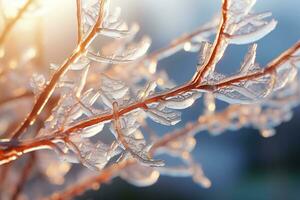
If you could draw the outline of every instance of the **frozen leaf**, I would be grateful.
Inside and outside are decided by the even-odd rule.
[[[97,124],[87,127],[83,128],[82,131],[81,130],[79,134],[83,137],[86,138],[92,137],[99,133],[103,130],[104,124],[105,123],[97,123]]]
[[[148,152],[150,148],[150,146],[147,146],[144,139],[140,138],[137,138],[136,135],[133,135],[129,136],[124,136],[125,142],[126,140],[126,145],[125,149],[131,154],[131,156],[138,160],[140,164],[147,166],[153,166],[157,167],[165,165],[163,164],[165,163],[161,160],[154,160],[148,155],[149,153]]]
[[[246,55],[244,59],[244,61],[241,67],[241,74],[250,74],[248,73],[255,71],[253,70],[258,70],[256,69],[255,69],[255,65],[256,53],[257,45],[255,44],[253,44],[249,49],[247,54]]]
[[[229,5],[229,11],[232,12],[232,17],[239,17],[240,15],[244,15],[249,13],[253,6],[255,5],[256,1],[257,0],[230,0],[228,1]],[[239,20],[239,18],[238,18],[234,20]]]
[[[129,35],[130,35],[131,32],[127,30],[119,30],[104,28],[102,28],[99,33],[105,36],[111,37],[114,38],[120,38],[125,37]]]
[[[125,128],[123,127],[122,127],[119,119],[118,119],[114,121],[114,128],[117,140],[119,141],[119,143],[123,149],[127,152],[134,158],[140,162],[140,164],[148,166],[160,166],[164,165],[163,161],[159,160],[153,160],[149,155],[149,150],[151,146],[147,145],[143,135],[139,130],[137,130],[133,133],[129,135],[125,135],[121,130]],[[114,104],[114,109],[116,109],[116,104]]]
[[[181,119],[181,114],[175,110],[169,109],[163,106],[161,107],[157,106],[147,110],[147,115],[154,121],[161,124],[171,126],[169,125],[174,125],[178,123]]]
[[[261,76],[255,79],[239,81],[240,82],[233,83],[223,87],[218,88],[213,92],[217,96],[216,97],[229,103],[241,103],[239,104],[251,103],[259,101],[268,96],[273,90],[275,79],[273,74],[266,74],[265,76]]]
[[[114,155],[109,146],[99,141],[95,144],[91,142],[87,139],[73,137],[72,140],[72,144],[68,144],[70,149],[78,155],[78,159],[82,162],[82,164],[92,170],[101,170]]]
[[[78,118],[84,114],[87,116],[93,116],[93,110],[92,106],[100,96],[100,93],[93,90],[94,89],[90,89],[88,90],[82,94],[82,95],[77,101],[77,102],[72,109],[69,114],[69,117],[73,119],[77,119]]]
[[[201,97],[201,93],[199,91],[195,90],[191,90],[191,91],[183,93],[174,97],[169,98],[165,100],[162,104],[163,105],[168,108],[175,109],[185,109],[191,106],[197,99]]]
[[[212,46],[212,44],[208,42],[203,42],[200,48],[199,53],[199,57],[198,66],[201,67],[207,60],[208,59],[211,52]]]
[[[30,84],[33,89],[34,93],[37,95],[41,94],[40,93],[43,89],[45,87],[46,81],[45,77],[43,75],[34,73],[32,76]]]
[[[130,30],[129,31],[127,24],[120,19],[121,8],[118,7],[105,19],[103,23],[102,28],[99,29],[99,34],[107,36],[113,38],[120,38],[128,36],[132,34],[135,34],[135,26],[134,24]]]
[[[128,46],[126,50],[123,51],[119,54],[115,55],[111,55],[105,56],[107,55],[102,55],[99,53],[94,53],[90,51],[87,52],[87,57],[92,60],[97,62],[104,63],[108,63],[115,64],[132,62],[133,61],[140,58],[146,53],[150,46],[151,42],[151,41],[148,37],[144,37],[139,43],[132,44]]]
[[[144,118],[143,113],[141,110],[137,109],[138,110],[129,113],[119,118],[119,128],[121,133],[125,136],[129,136],[137,134],[139,132],[141,132],[138,129],[140,127],[140,123],[138,121],[141,117],[142,119]],[[113,126],[109,128],[111,129],[111,131],[117,139],[118,137],[114,126]],[[143,133],[139,133],[141,134]]]
[[[283,63],[280,67],[276,68],[276,80],[274,88],[276,90],[283,88],[287,83],[293,80],[296,76],[298,71],[295,65],[294,65],[288,61],[284,63]]]
[[[115,80],[105,75],[102,75],[101,82],[101,90],[111,97],[117,100],[125,96],[129,89],[122,81]]]
[[[247,30],[246,28],[243,28],[237,32],[231,35],[226,35],[226,36],[231,44],[245,44],[252,43],[258,40],[259,40],[268,34],[275,29],[276,25],[277,25],[277,21],[273,20],[269,21],[271,22],[267,22],[259,27],[251,25],[247,26]]]
[[[70,65],[68,69],[73,70],[82,70],[87,67],[90,63],[88,59],[80,59],[79,61]],[[51,63],[50,65],[50,69],[53,70],[58,70],[60,66],[56,64]]]
[[[82,13],[83,31],[84,33],[88,32],[90,29],[90,28],[94,26],[98,17],[100,8],[100,2],[98,1],[82,1]],[[110,1],[106,1],[103,3],[105,3],[103,8],[104,16],[104,20],[107,19],[107,18],[109,14]]]
[[[145,88],[139,91],[138,90],[137,98],[138,100],[142,100],[149,96],[150,95],[155,91],[155,89],[157,86],[156,82],[150,82]]]
[[[115,80],[103,74],[101,80],[101,84],[100,95],[102,100],[104,104],[110,108],[112,108],[112,104],[113,102],[123,98],[128,94],[129,88],[121,81]]]

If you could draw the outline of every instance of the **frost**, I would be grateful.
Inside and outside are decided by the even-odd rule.
[[[82,70],[87,67],[90,63],[88,59],[82,59],[80,60],[76,63],[71,64],[69,67],[70,70]],[[50,65],[50,69],[53,70],[58,70],[60,66],[52,63]]]
[[[46,82],[46,80],[44,76],[40,74],[35,74],[37,73],[33,74],[31,80],[30,84],[33,89],[36,96],[38,96],[45,86]]]
[[[242,0],[244,1],[238,0],[229,0],[229,5],[231,13],[232,11],[235,15],[239,15],[241,13],[245,13],[247,14],[252,9],[256,2],[256,0]]]
[[[180,112],[179,112],[166,108],[163,106],[161,107],[157,106],[147,110],[147,115],[154,121],[163,125],[165,125],[169,126],[177,124],[181,120],[181,116]]]
[[[247,74],[254,71],[257,71],[257,69],[255,69],[256,65],[255,67],[256,52],[257,46],[258,45],[254,44],[249,48],[248,52],[245,57],[244,60],[243,64],[241,66],[241,74]]]
[[[84,165],[92,170],[101,170],[114,155],[110,153],[112,153],[109,146],[99,141],[96,144],[92,143],[87,139],[77,138],[73,138],[73,140],[71,144],[69,143],[68,145],[71,150],[77,154],[78,154],[80,162]]]
[[[69,117],[75,119],[79,118],[82,114],[85,114],[87,116],[93,116],[94,114],[92,108],[92,106],[96,101],[100,95],[97,91],[96,93],[93,89],[90,89],[83,93],[83,94],[79,100],[77,100],[78,102],[72,109],[69,114]]]
[[[122,63],[126,63],[131,62],[142,57],[148,50],[150,46],[151,42],[151,41],[148,37],[144,37],[139,43],[132,44],[128,46],[126,50],[125,50],[120,54],[108,55],[102,55],[98,52],[99,53],[95,53],[91,51],[88,51],[87,53],[87,57],[92,60],[97,62],[104,63],[117,64]]]
[[[154,93],[155,89],[157,86],[156,82],[150,82],[144,89],[139,91],[137,95],[137,99],[139,100],[143,100],[147,97],[153,93]]]
[[[212,44],[208,42],[204,42],[201,46],[199,52],[199,57],[198,66],[201,67],[207,60],[211,52],[212,46]]]
[[[96,134],[101,132],[103,130],[104,124],[105,123],[100,123],[84,128],[80,134],[81,136],[86,138],[95,136]]]
[[[232,35],[227,36],[227,38],[229,38],[231,44],[246,44],[254,42],[261,39],[275,29],[277,22],[274,20],[269,21],[271,22],[265,23],[265,24],[258,27],[252,26],[254,25],[247,27],[247,31],[246,28],[240,30],[240,34],[239,32]]]
[[[37,63],[31,62],[38,52],[31,50],[20,56],[20,66],[16,70],[32,76],[30,84],[36,97],[42,94],[33,107],[33,111],[25,122],[25,129],[37,119],[38,123],[31,128],[39,134],[30,139],[25,136],[16,141],[4,138],[0,142],[4,153],[14,151],[10,160],[15,159],[23,153],[48,148],[56,152],[63,163],[45,154],[40,157],[48,161],[38,163],[38,170],[54,184],[62,184],[64,176],[71,168],[71,163],[80,163],[89,169],[104,172],[100,176],[108,180],[110,176],[119,175],[124,179],[137,186],[148,186],[156,183],[160,175],[183,177],[191,177],[197,183],[207,188],[212,184],[204,173],[200,165],[195,162],[192,154],[197,142],[195,135],[201,131],[206,131],[214,135],[220,134],[227,130],[235,130],[245,127],[252,127],[258,130],[263,137],[270,137],[274,135],[276,126],[291,119],[294,107],[299,105],[300,94],[297,74],[300,57],[299,43],[289,49],[276,59],[262,68],[256,62],[257,44],[251,44],[238,71],[226,75],[217,71],[218,64],[225,54],[227,47],[231,44],[246,44],[255,42],[268,34],[276,27],[277,23],[269,12],[255,13],[251,11],[257,0],[224,0],[222,12],[218,18],[191,33],[182,36],[170,42],[168,46],[146,55],[151,43],[150,38],[138,35],[139,26],[134,23],[129,27],[121,18],[121,9],[110,9],[109,1],[82,0],[81,17],[81,24],[78,28],[79,37],[78,46],[62,65],[50,64],[51,74],[49,83],[42,75],[35,74],[32,67]],[[189,52],[198,52],[199,59],[194,77],[182,85],[175,84],[164,70],[160,68],[160,61],[182,50]],[[155,122],[169,126],[177,124],[182,119],[179,110],[190,108],[201,96],[204,92],[203,112],[195,122],[187,123],[184,127],[163,135],[156,133],[148,123],[148,117]],[[21,78],[12,73],[16,66],[13,59],[6,69],[0,71],[0,75],[9,74],[2,79],[9,81],[13,85],[2,89],[4,96],[0,103],[6,104],[6,90],[11,95],[20,92],[13,84],[24,85]],[[18,113],[18,107],[12,104],[3,108],[2,115],[9,116],[0,121],[0,128],[5,136],[11,125]],[[222,110],[225,104],[218,107],[216,98],[233,104]],[[168,156],[180,162],[176,165],[168,160]],[[211,35],[217,33],[215,42],[209,41]],[[157,159],[161,154],[167,157],[164,161]],[[140,41],[135,39],[136,35],[140,37]],[[104,131],[106,125],[110,130]],[[97,23],[102,25],[96,28]],[[104,8],[99,7],[104,3]]]
[[[162,104],[168,108],[175,109],[185,109],[191,106],[197,99],[201,97],[201,93],[199,91],[195,90],[191,90],[191,91],[181,94],[177,96],[166,99],[164,103]]]
[[[277,24],[278,23],[274,19],[268,20],[265,19],[271,16],[270,12],[254,14],[250,12],[251,8],[252,8],[256,1],[255,0],[245,1],[240,1],[234,0],[230,2],[229,8],[229,12],[233,14],[229,16],[229,22],[224,35],[228,40],[232,44],[245,44],[252,43],[262,38],[272,31],[273,31]]]
[[[110,96],[115,99],[119,99],[125,96],[125,95],[128,91],[129,88],[121,81],[116,80],[112,79],[107,76],[103,75],[101,79],[101,90]]]
[[[102,34],[102,35],[114,38],[120,38],[128,36],[131,32],[127,30],[117,30],[105,28],[103,28],[100,30],[100,34]]]
[[[112,108],[112,103],[117,100],[120,99],[121,99],[128,94],[129,88],[121,81],[115,80],[105,75],[103,75],[101,79],[101,84],[100,95],[103,102],[107,107]]]
[[[290,62],[286,62],[281,65],[281,66],[276,69],[276,80],[274,88],[275,89],[277,90],[282,88],[289,82],[294,80],[296,76],[298,71],[296,67],[291,63]]]
[[[121,10],[122,9],[118,7],[109,15],[108,15],[104,21],[102,26],[99,30],[99,34],[109,37],[114,38],[121,38],[126,37],[130,35],[135,34],[136,25],[133,25],[131,29],[128,29],[128,28],[127,24],[120,19]]]
[[[251,80],[239,81],[241,82],[231,84],[227,86],[225,86],[214,91],[214,93],[216,97],[229,103],[237,103],[244,104],[256,102],[261,100],[266,97],[273,91],[272,89],[274,84],[274,80],[275,80],[273,75],[268,75],[267,73],[267,75]]]
[[[131,157],[132,156],[139,161],[140,164],[147,166],[153,166],[157,167],[165,165],[163,164],[165,163],[161,160],[153,160],[148,154],[148,153],[150,146],[147,146],[144,139],[139,138],[135,138],[137,137],[133,135],[134,136],[124,136],[124,138],[126,142],[127,147],[124,148],[130,153]]]

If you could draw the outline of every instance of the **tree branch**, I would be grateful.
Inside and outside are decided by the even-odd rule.
[[[159,101],[179,94],[193,89],[200,89],[208,91],[212,91],[218,87],[223,87],[234,82],[238,81],[242,79],[249,79],[264,75],[277,67],[279,67],[282,63],[287,61],[291,57],[293,53],[300,49],[300,41],[294,45],[279,56],[271,62],[268,65],[263,72],[259,72],[241,77],[235,78],[215,85],[211,85],[203,84],[201,85],[189,83],[182,86],[174,89],[148,98],[141,102],[135,102],[127,106],[118,108],[120,109],[114,114],[120,116],[139,108],[144,109],[145,105]],[[0,165],[11,161],[22,155],[24,153],[28,151],[35,151],[41,146],[53,147],[54,144],[57,139],[62,139],[67,138],[69,134],[83,129],[90,126],[106,121],[112,120],[114,116],[112,113],[105,113],[90,119],[88,119],[80,122],[63,131],[57,131],[52,134],[48,137],[37,140],[32,140],[21,143],[13,147],[9,146],[13,141],[9,141],[0,143],[0,147],[4,147],[0,151]]]
[[[49,82],[38,98],[30,113],[19,127],[14,131],[13,135],[13,139],[16,139],[32,124],[43,109],[46,104],[53,93],[57,84],[62,76],[66,73],[70,65],[76,61],[86,50],[87,47],[94,38],[98,32],[98,28],[101,27],[102,23],[104,19],[104,5],[107,0],[101,0],[99,14],[97,20],[95,24],[84,40],[79,43],[77,47],[72,53],[64,62],[53,75]]]
[[[82,11],[81,0],[76,0],[77,14],[77,44],[79,44],[82,39],[82,18],[81,14],[82,16]]]

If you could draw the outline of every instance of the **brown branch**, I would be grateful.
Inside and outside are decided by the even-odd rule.
[[[25,142],[20,143],[16,141],[10,141],[6,142],[2,141],[0,143],[0,165],[1,165],[5,164],[17,159],[21,156],[27,153],[33,152],[38,150],[49,149],[57,149],[57,147],[53,141],[51,140],[55,140],[60,138],[53,139],[56,137],[52,137],[54,138],[44,138],[42,139]]]
[[[110,113],[106,113],[96,117],[82,121],[67,129],[63,131],[58,131],[52,134],[52,136],[48,138],[42,138],[38,140],[29,141],[25,142],[14,148],[9,148],[4,150],[0,151],[0,160],[2,164],[9,162],[23,154],[27,149],[33,149],[40,146],[45,145],[54,144],[51,140],[55,141],[60,134],[63,137],[68,137],[68,135],[72,133],[83,129],[84,128],[106,121],[112,120],[114,117],[114,115]],[[114,114],[120,116],[138,108],[146,109],[145,105],[163,100],[169,97],[175,96],[181,93],[194,89],[200,89],[207,90],[211,91],[215,89],[215,85],[209,85],[203,84],[201,85],[189,83],[174,89],[148,98],[141,102],[135,102],[123,108],[120,107],[118,111]],[[300,48],[300,41],[287,50],[273,61],[266,67],[265,73],[268,73],[268,70],[273,70],[291,57],[294,52]],[[248,75],[244,78],[246,79],[264,75],[262,73],[257,73],[250,75]],[[226,83],[228,85],[235,81],[241,80],[242,76],[240,78],[232,80]],[[225,83],[219,83],[219,87],[225,86]],[[2,143],[2,147],[9,144],[12,142],[7,142],[8,144]],[[15,152],[12,154],[10,153]]]
[[[212,91],[216,89],[228,86],[241,81],[246,80],[256,79],[263,76],[274,73],[277,67],[288,61],[293,55],[296,51],[300,49],[300,40],[291,47],[284,52],[278,57],[274,60],[272,61],[265,67],[261,71],[242,76],[236,77],[234,77],[213,85],[203,85],[198,88],[202,89],[210,90]]]
[[[210,55],[209,59],[207,59],[206,63],[204,63],[203,67],[200,68],[200,71],[197,72],[194,77],[192,81],[192,83],[200,83],[202,79],[206,74],[206,72],[210,69],[215,67],[216,57],[218,56],[220,47],[221,47],[223,38],[223,34],[225,33],[226,25],[227,27],[228,13],[228,0],[223,0],[222,10],[222,14],[221,21],[219,25],[219,29],[217,33],[216,38],[214,42],[213,49]]]
[[[0,145],[0,165],[6,163],[10,162],[16,159],[25,153],[38,150],[39,147],[44,147],[52,148],[55,140],[60,139],[62,140],[70,134],[77,131],[82,129],[105,121],[112,120],[114,117],[114,115],[109,113],[78,123],[62,132],[55,132],[51,136],[37,140],[35,139],[29,141],[25,141],[14,146],[10,146],[13,141],[1,142]],[[178,94],[181,92],[187,91],[193,89],[200,89],[207,90],[211,91],[215,89],[214,85],[204,85],[197,86],[189,85],[180,88],[176,90],[172,90],[163,94],[151,97],[147,99],[142,102],[137,102],[132,104],[127,107],[120,109],[114,114],[120,116],[138,108],[145,108],[145,105],[151,103],[160,101],[164,97],[170,97]],[[253,78],[257,78],[258,76],[262,76],[270,72],[267,70],[274,70],[289,59],[296,50],[300,49],[300,41],[293,46],[287,50],[277,58],[273,61],[268,64],[268,67],[265,68],[264,73],[260,72],[233,79],[224,83],[220,83],[218,87],[223,87],[234,82],[239,81],[244,78],[244,79]]]
[[[77,184],[75,184],[64,190],[60,192],[54,194],[50,197],[44,199],[59,200],[64,200],[71,199],[76,196],[81,194],[89,189],[93,188],[94,185],[98,186],[98,187],[117,176],[121,171],[134,164],[138,161],[135,160],[124,160],[102,170],[100,174],[92,177],[87,180],[84,181]],[[179,138],[190,132],[192,130],[203,125],[198,123],[200,122],[194,122],[196,123],[191,123],[189,124],[185,127],[181,129],[174,132],[171,132],[167,134],[154,143],[150,151],[150,154],[153,155],[156,150],[170,142]],[[202,123],[205,120],[201,120]]]
[[[175,141],[181,138],[189,135],[193,136],[195,134],[208,129],[207,125],[213,120],[211,119],[217,119],[221,124],[224,120],[224,123],[232,117],[232,113],[242,110],[240,109],[247,106],[243,105],[231,105],[224,110],[218,113],[205,115],[199,117],[199,119],[195,122],[189,123],[184,127],[180,129],[164,134],[164,136],[155,142],[150,150],[150,156],[154,155],[156,151],[160,148],[168,145],[168,143]],[[136,162],[136,160],[129,160],[123,161],[115,164],[102,170],[100,174],[92,177],[82,182],[75,184],[64,190],[51,196],[49,199],[59,200],[66,199],[70,199],[75,196],[80,194],[89,189],[93,188],[93,186],[97,186],[96,189],[101,185],[117,176],[120,172]],[[247,115],[243,117],[253,117],[250,112],[248,116]],[[111,169],[115,169],[115,173],[111,173]],[[242,125],[249,125],[246,123]]]
[[[99,30],[99,26],[100,28],[104,19],[104,5],[106,1],[107,0],[101,0],[99,14],[95,24],[84,40],[79,43],[77,47],[72,53],[64,62],[53,75],[49,82],[38,98],[30,113],[19,127],[14,131],[13,135],[13,139],[17,138],[32,124],[43,109],[51,96],[52,95],[59,80],[67,71],[70,65],[74,62],[85,52],[87,47],[94,38]]]
[[[77,43],[79,44],[82,39],[82,15],[81,17],[82,13],[82,9],[81,0],[76,0],[77,11],[76,15],[77,13]]]
[[[24,14],[30,6],[34,1],[35,0],[27,0],[27,1],[20,9],[14,18],[12,19],[5,25],[3,33],[0,36],[0,45],[2,45],[5,41],[5,40],[10,32],[14,26],[18,21]]]

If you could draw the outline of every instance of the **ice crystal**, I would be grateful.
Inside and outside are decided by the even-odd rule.
[[[17,130],[15,139],[0,139],[1,164],[8,163],[26,153],[37,151],[37,156],[42,162],[37,163],[37,171],[44,175],[52,184],[63,184],[67,179],[67,173],[77,170],[72,168],[73,163],[79,163],[87,168],[78,170],[84,175],[89,170],[102,172],[91,181],[94,185],[96,180],[101,182],[118,175],[136,186],[148,186],[156,183],[161,175],[184,177],[188,176],[204,187],[211,187],[211,181],[206,177],[202,168],[193,158],[193,151],[197,143],[195,136],[198,132],[205,131],[217,136],[227,130],[235,130],[245,127],[252,127],[258,130],[263,137],[270,137],[274,135],[276,126],[291,119],[293,108],[299,105],[299,79],[297,75],[300,58],[299,43],[292,47],[276,59],[265,66],[260,66],[256,60],[258,44],[253,44],[275,29],[277,23],[269,12],[256,13],[252,10],[256,0],[224,0],[222,10],[219,16],[190,34],[175,39],[167,47],[147,54],[151,44],[151,39],[145,35],[136,39],[139,27],[136,23],[128,25],[123,21],[120,8],[110,8],[110,1],[87,0],[78,2],[78,39],[78,46],[68,58],[60,64],[50,64],[49,82],[43,74],[33,73],[33,59],[38,55],[35,49],[25,52],[18,65],[30,67],[11,73],[16,67],[16,62],[6,63],[12,69],[0,71],[0,76],[7,73],[7,80],[12,80],[12,86],[1,88],[8,96],[26,90],[28,83],[21,80],[30,80],[30,90],[17,98],[35,94],[34,108],[19,130],[23,134],[28,127],[36,122],[36,126],[29,130],[35,132],[30,139],[19,137]],[[165,70],[161,70],[159,62],[163,59],[171,56],[180,51],[197,52],[199,56],[197,69],[191,80],[182,85],[176,85],[169,77]],[[162,125],[171,126],[180,123],[182,110],[192,107],[203,96],[204,111],[195,123],[189,122],[182,128],[176,129],[170,133],[160,136],[148,126],[148,119]],[[220,73],[217,67],[227,48],[231,44],[238,45],[249,44],[249,48],[238,70],[229,75]],[[13,103],[0,111],[9,117],[1,120],[1,136],[5,137],[10,129],[15,126],[15,121],[21,121],[16,114],[24,115]],[[174,166],[166,160],[159,160],[160,155],[177,159],[180,163]],[[217,98],[230,104],[224,110],[218,109]],[[57,153],[59,160],[54,154],[38,151],[42,149],[50,149]],[[209,37],[216,33],[216,40],[212,43]],[[104,44],[95,42],[96,38],[105,40]],[[5,56],[5,51],[1,48],[0,57]],[[3,98],[2,105],[11,100]],[[30,107],[25,99],[24,108]]]

